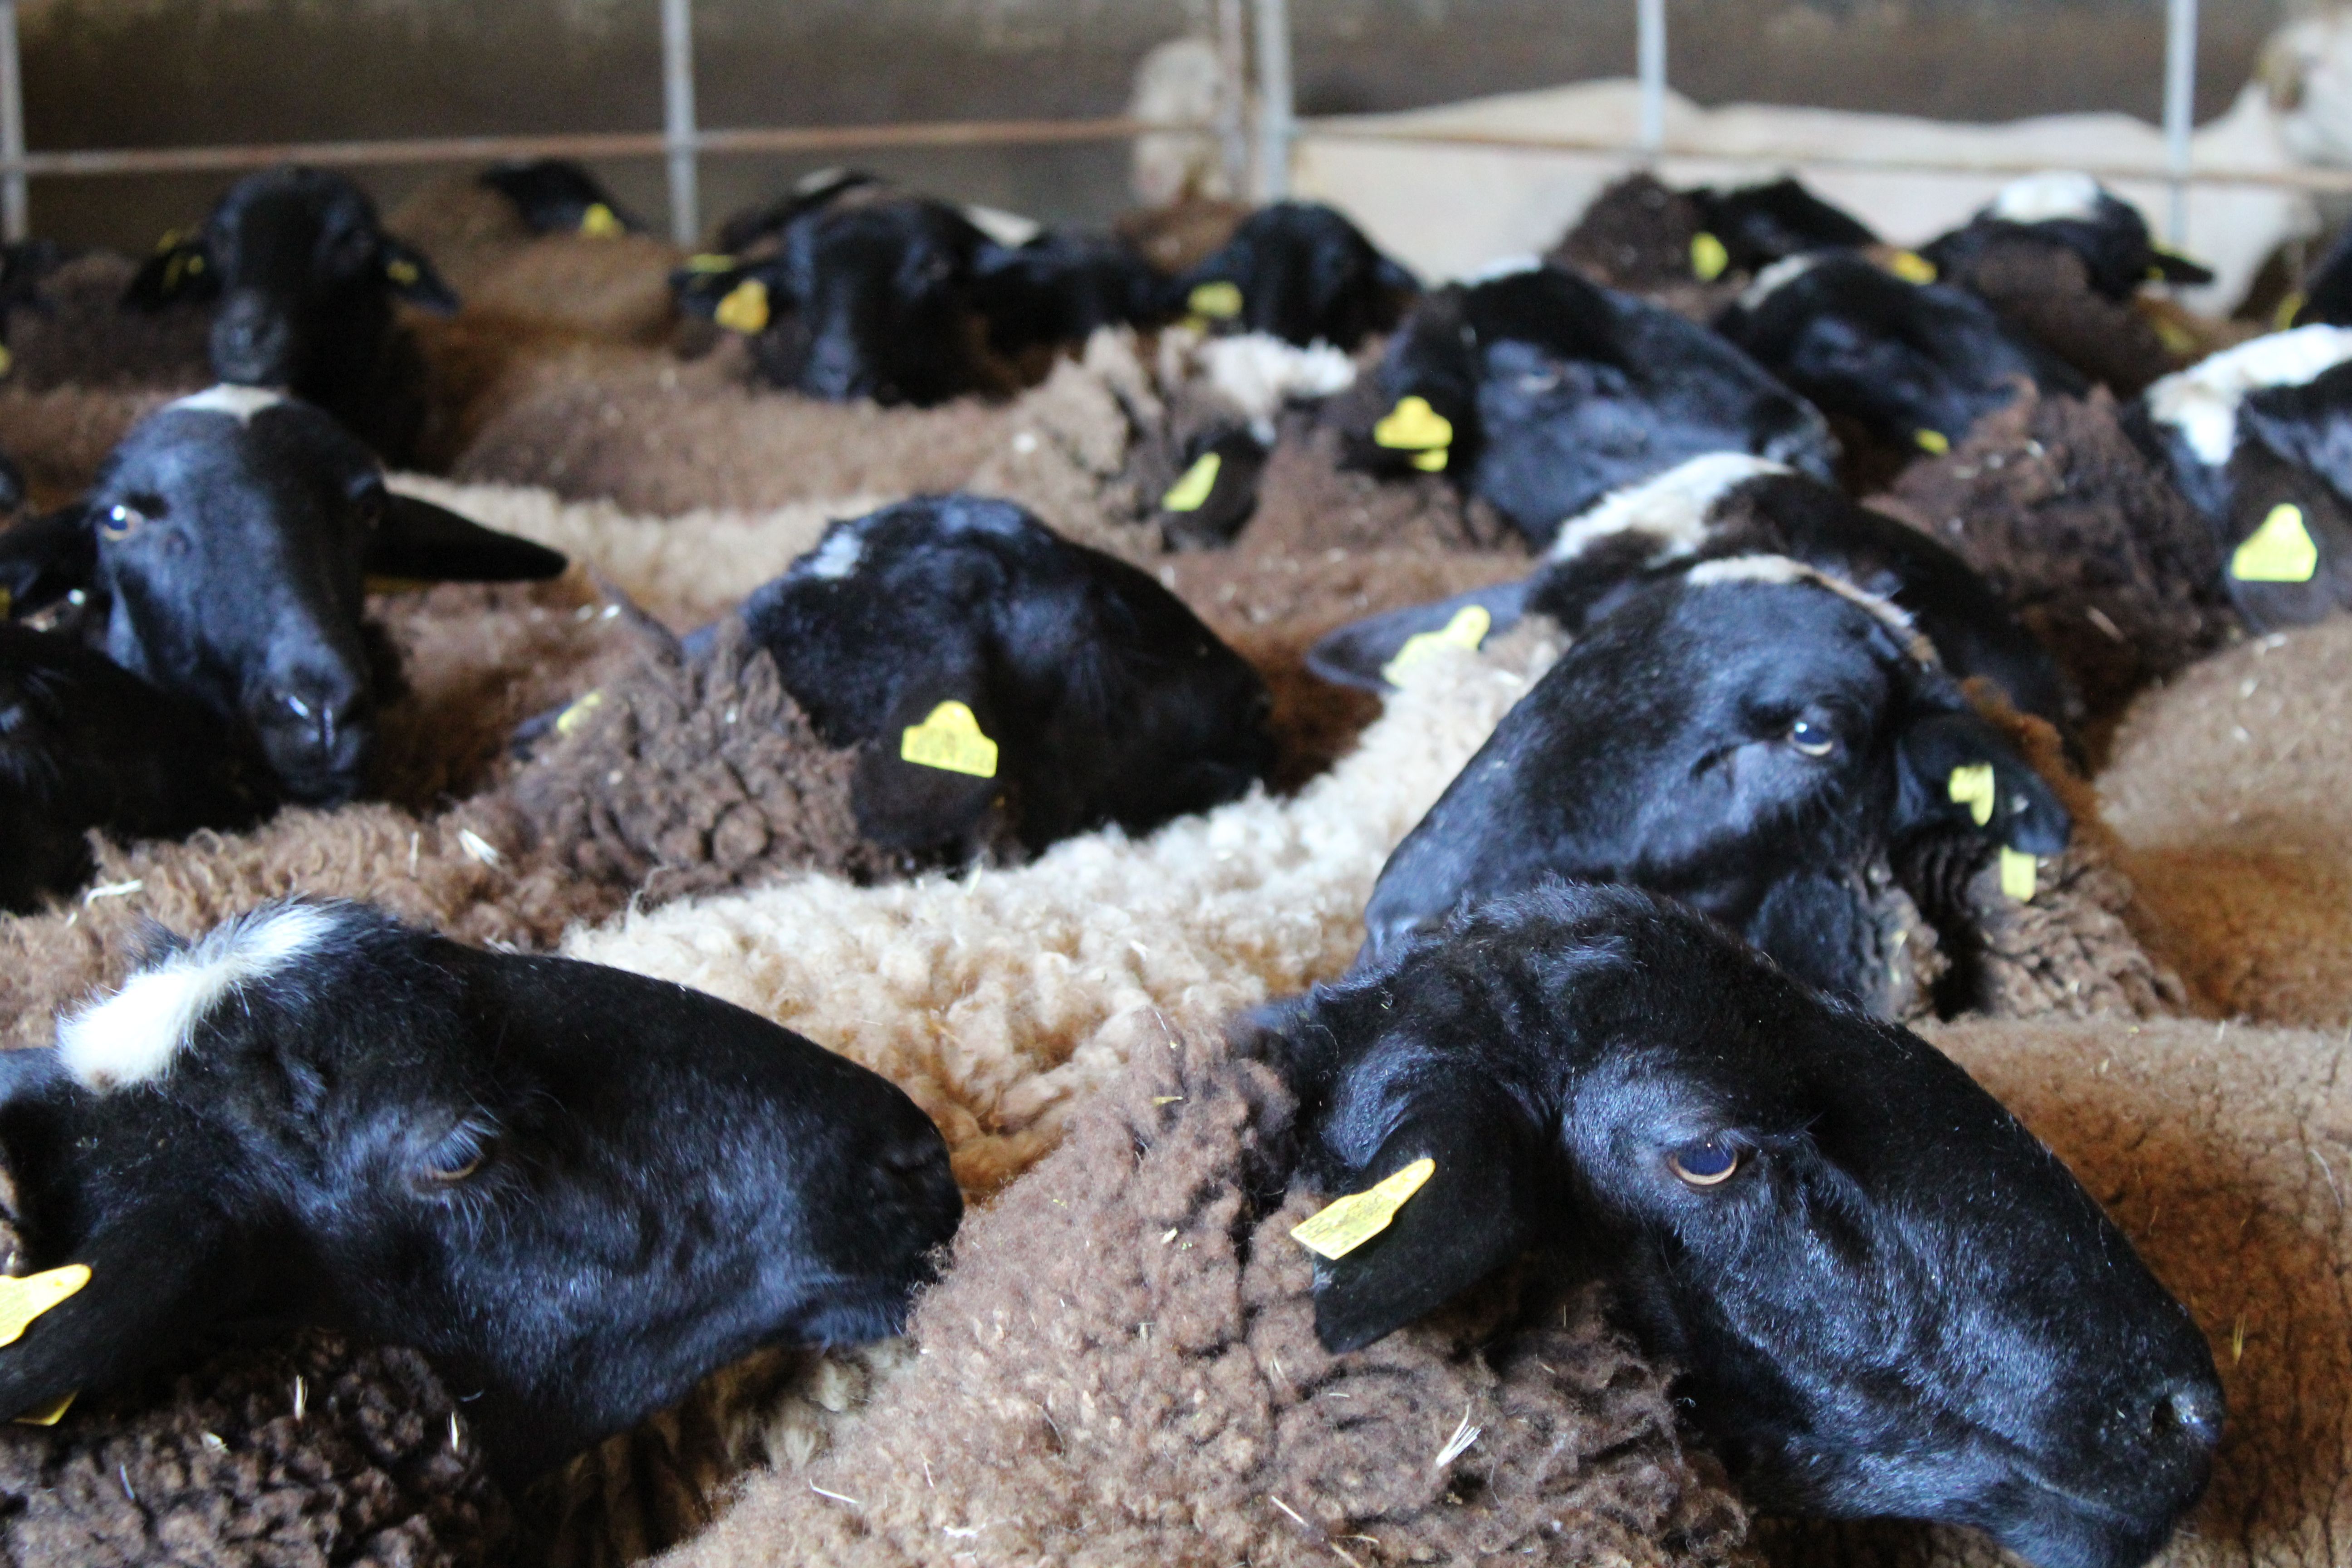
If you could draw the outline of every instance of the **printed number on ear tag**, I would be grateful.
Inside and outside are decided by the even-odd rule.
[[[1400,684],[1399,674],[1429,658],[1440,648],[1451,647],[1476,651],[1492,627],[1492,616],[1485,607],[1472,604],[1457,610],[1445,626],[1436,631],[1420,633],[1409,637],[1382,669],[1382,677],[1392,685]]]
[[[1203,505],[1212,494],[1222,466],[1221,456],[1213,451],[1203,454],[1163,496],[1160,504],[1163,510],[1173,511],[1192,511]]]
[[[902,734],[901,759],[913,763],[986,779],[996,777],[999,746],[983,733],[972,710],[965,703],[950,700],[938,704],[921,723],[907,728]]]
[[[1238,286],[1229,281],[1213,281],[1198,285],[1190,291],[1187,300],[1187,309],[1196,315],[1219,320],[1229,320],[1238,317],[1244,309],[1244,296]]]
[[[1381,447],[1437,457],[1438,461],[1431,471],[1443,468],[1445,450],[1450,445],[1454,432],[1452,424],[1418,395],[1402,397],[1373,427],[1373,439]],[[1415,466],[1424,466],[1418,458]]]
[[[1726,271],[1729,263],[1727,249],[1718,237],[1709,232],[1702,231],[1693,236],[1690,245],[1690,263],[1693,273],[1701,281],[1713,281]]]
[[[33,1321],[80,1290],[92,1277],[89,1266],[77,1263],[24,1277],[0,1277],[0,1347],[11,1344],[19,1340]]]
[[[2005,896],[2018,902],[2031,902],[2036,890],[2039,860],[2032,855],[2005,846],[2000,850],[1999,871],[2001,890]]]
[[[721,328],[746,335],[753,335],[764,330],[771,319],[767,284],[758,279],[745,279],[722,299],[714,313],[714,320]]]
[[[626,231],[611,207],[604,203],[591,203],[583,211],[578,228],[582,236],[596,238],[608,238],[619,237]]]
[[[1950,448],[1950,440],[1942,433],[1935,430],[1923,428],[1915,432],[1915,442],[1920,449],[1931,455],[1939,456],[1947,454]]]
[[[2232,552],[2229,574],[2238,581],[2265,583],[2306,583],[2315,574],[2319,552],[2306,528],[2301,509],[2291,503],[2282,503],[2273,508],[2262,524]]]
[[[1336,1200],[1291,1230],[1292,1237],[1309,1250],[1328,1259],[1335,1260],[1352,1251],[1389,1226],[1404,1204],[1428,1182],[1435,1171],[1434,1159],[1424,1157],[1407,1165],[1368,1190]]]
[[[1904,249],[1895,251],[1886,257],[1885,265],[1887,271],[1907,282],[1916,285],[1924,285],[1936,282],[1938,273],[1934,264],[1915,251]]]
[[[1953,802],[1968,805],[1973,821],[1979,826],[1988,826],[1993,813],[1997,798],[1997,787],[1993,767],[1989,762],[1955,766],[1948,781],[1948,798]]]
[[[48,1427],[56,1426],[78,1397],[78,1390],[67,1394],[48,1406],[39,1410],[24,1414],[14,1418],[14,1424]]]

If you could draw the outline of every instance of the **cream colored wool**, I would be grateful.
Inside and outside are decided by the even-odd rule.
[[[1454,652],[1418,666],[1354,752],[1289,800],[1259,794],[1135,839],[1111,830],[1065,842],[1024,868],[865,889],[814,876],[735,897],[685,901],[567,938],[565,953],[689,984],[744,1005],[881,1072],[911,1094],[945,1132],[967,1191],[989,1193],[1051,1148],[1071,1107],[1111,1077],[1137,1047],[1179,1031],[1213,1029],[1229,1012],[1341,973],[1361,941],[1360,912],[1384,859],[1558,652],[1559,644],[1530,628],[1478,655]]]

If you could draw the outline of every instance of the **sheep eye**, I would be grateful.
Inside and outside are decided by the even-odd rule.
[[[1835,748],[1835,738],[1821,726],[1801,719],[1793,723],[1788,733],[1788,741],[1799,752],[1811,757],[1824,757]]]
[[[434,1187],[449,1187],[468,1179],[482,1168],[493,1145],[487,1133],[471,1124],[463,1124],[418,1162],[415,1176],[420,1184]]]
[[[147,519],[143,513],[129,505],[117,503],[108,510],[100,519],[100,530],[107,538],[117,540],[128,539]]]
[[[446,1167],[427,1167],[419,1173],[422,1179],[435,1184],[452,1184],[465,1180],[478,1172],[486,1160],[487,1151],[478,1149],[463,1157],[462,1162]]]
[[[1696,1187],[1710,1187],[1727,1181],[1739,1166],[1739,1153],[1737,1148],[1722,1138],[1715,1137],[1687,1143],[1669,1152],[1667,1163],[1675,1175],[1687,1184]]]

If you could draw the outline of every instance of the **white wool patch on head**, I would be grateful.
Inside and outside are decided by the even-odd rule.
[[[1206,341],[1198,350],[1213,385],[1253,421],[1270,420],[1289,397],[1321,398],[1348,390],[1355,383],[1355,366],[1347,355],[1328,343],[1319,342],[1302,349],[1267,333],[1254,332]]]
[[[2270,387],[2305,384],[2352,356],[2352,328],[2314,324],[2260,337],[2207,358],[2189,368],[2158,380],[2144,393],[2145,405],[2155,422],[2175,428],[2200,462],[2216,467],[2228,461],[2235,445],[2237,407],[2247,394]]]
[[[2018,178],[2003,187],[1985,211],[1993,219],[2023,225],[2070,219],[2087,220],[2096,217],[2103,188],[2093,175],[2077,171],[2046,171]]]
[[[165,411],[207,412],[226,415],[237,420],[241,425],[247,424],[260,412],[289,401],[283,390],[254,386],[222,384],[167,404]]]
[[[805,560],[804,572],[807,576],[826,580],[845,579],[853,574],[862,559],[863,541],[859,531],[852,527],[840,527],[832,531]]]
[[[1758,273],[1738,299],[1742,309],[1752,310],[1759,307],[1774,293],[1799,279],[1835,253],[1831,251],[1816,251],[1788,257],[1770,264]]]
[[[1463,275],[1460,280],[1465,285],[1473,287],[1523,274],[1539,270],[1547,264],[1540,256],[1531,253],[1519,253],[1496,258]]]
[[[1916,662],[1931,669],[1941,662],[1933,644],[1916,628],[1910,615],[1891,601],[1863,589],[1843,578],[1785,556],[1770,554],[1752,554],[1702,563],[1681,579],[1692,588],[1739,583],[1804,584],[1822,588],[1856,605],[1895,633]]]
[[[1657,544],[1647,562],[1652,565],[1694,553],[1707,541],[1709,515],[1726,493],[1739,485],[1760,477],[1790,474],[1792,470],[1783,464],[1743,453],[1704,454],[1651,479],[1611,493],[1563,526],[1546,557],[1554,563],[1576,560],[1602,540],[1634,531],[1653,537]]]
[[[289,968],[331,934],[339,922],[334,912],[308,903],[273,903],[225,921],[201,939],[131,976],[113,994],[87,1005],[58,1022],[56,1047],[63,1067],[84,1086],[100,1093],[152,1080],[164,1073],[207,1015],[237,990]]]

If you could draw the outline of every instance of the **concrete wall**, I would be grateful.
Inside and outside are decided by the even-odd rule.
[[[661,122],[656,0],[23,0],[28,137],[35,149],[485,132],[651,129]],[[705,125],[850,123],[909,119],[1098,115],[1120,110],[1136,58],[1158,40],[1206,27],[1211,0],[697,0],[699,105]],[[2158,0],[1671,0],[1672,79],[1701,100],[1763,100],[1988,119],[2085,107],[2157,114],[2163,20]],[[1383,109],[1631,71],[1633,0],[1293,0],[1300,106],[1308,112]],[[855,162],[944,192],[1061,219],[1100,220],[1123,204],[1125,150],[1108,147],[857,156]],[[132,246],[201,213],[221,176],[36,182],[35,227],[65,239]],[[2200,111],[2225,105],[2288,0],[2203,0]],[[719,216],[824,159],[706,161],[704,216]],[[664,203],[657,163],[638,161],[604,169],[624,198],[656,215]],[[390,200],[430,172],[390,169],[363,176]]]

